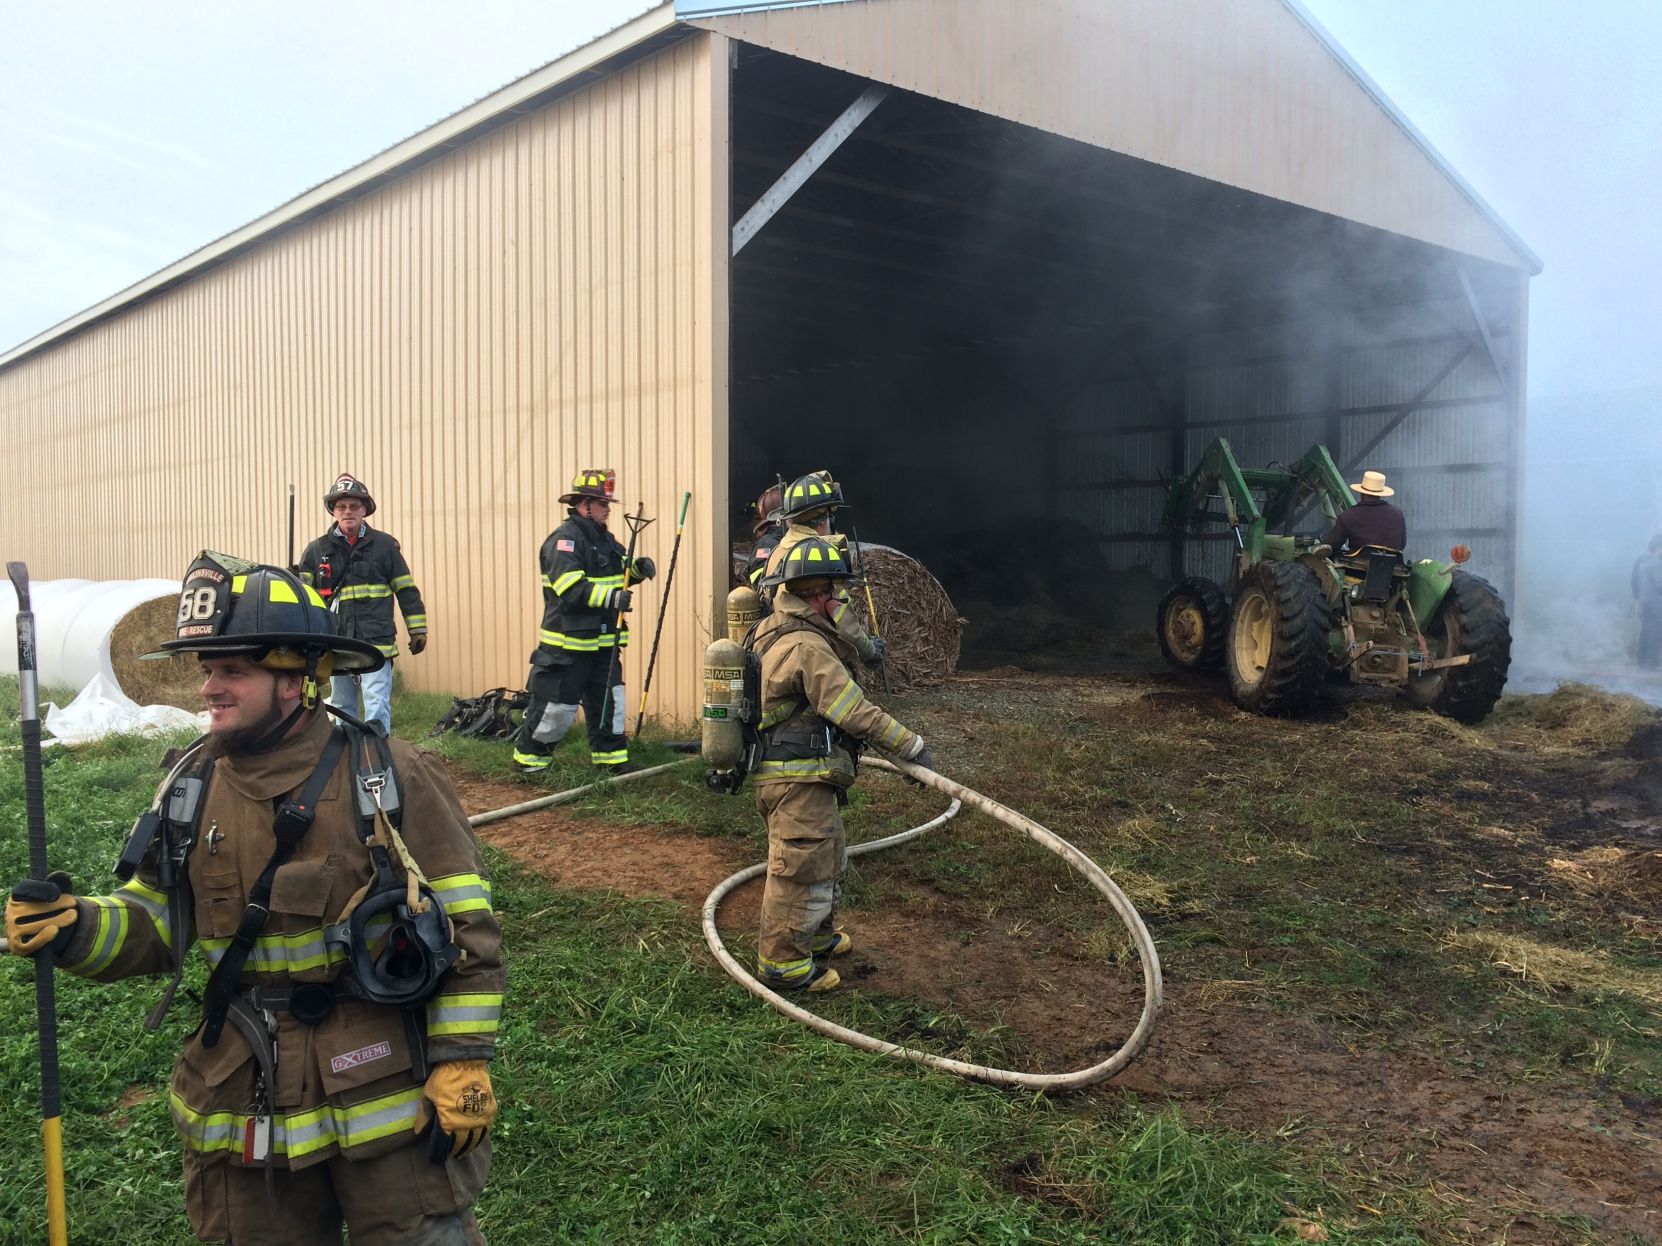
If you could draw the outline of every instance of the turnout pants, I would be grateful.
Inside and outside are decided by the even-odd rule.
[[[275,1200],[268,1200],[263,1167],[232,1164],[227,1158],[186,1163],[186,1199],[191,1224],[199,1240],[241,1246],[341,1246],[343,1224],[354,1246],[486,1246],[471,1208],[485,1181],[489,1165],[489,1141],[464,1157],[436,1166],[429,1161],[425,1144],[417,1142],[369,1159],[332,1158],[297,1171],[279,1169],[275,1176]]]
[[[841,879],[847,863],[846,838],[838,807],[835,786],[819,782],[756,784],[756,801],[768,827],[768,862],[759,916],[758,971],[765,978],[790,983],[810,976],[813,956],[832,942],[836,909],[841,893]]]
[[[592,762],[597,765],[614,765],[627,761],[625,690],[621,681],[621,659],[603,722],[602,714],[613,655],[610,649],[588,653],[573,653],[569,663],[559,666],[533,665],[527,684],[531,698],[515,743],[514,761],[523,769],[534,770],[546,768],[555,748],[573,726],[580,707],[585,717]]]

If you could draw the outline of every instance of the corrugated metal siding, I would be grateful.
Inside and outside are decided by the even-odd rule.
[[[565,512],[555,499],[579,466],[615,466],[622,500],[660,519],[641,544],[666,569],[681,490],[695,494],[654,685],[653,709],[685,722],[696,715],[699,660],[725,586],[726,408],[727,51],[724,39],[696,36],[564,98],[79,336],[0,372],[0,451],[17,469],[0,530],[7,557],[27,557],[37,577],[177,575],[202,545],[281,562],[288,481],[298,484],[300,543],[326,528],[320,494],[342,469],[366,479],[381,506],[375,519],[401,540],[429,604],[434,647],[398,667],[413,687],[467,692],[522,681],[540,613],[536,548]],[[641,593],[627,681],[638,692],[663,581]]]
[[[1266,195],[1519,268],[1531,262],[1367,93],[1313,33],[1279,0],[900,0],[863,1],[703,19],[695,24],[752,43]]]

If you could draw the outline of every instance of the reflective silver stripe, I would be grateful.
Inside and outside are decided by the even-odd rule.
[[[428,1036],[495,1033],[499,1027],[503,1001],[502,993],[442,994],[427,1004]]]
[[[464,912],[487,910],[491,908],[491,891],[489,881],[476,874],[459,874],[431,880],[430,885],[447,913],[453,916]]]
[[[113,962],[123,946],[128,928],[128,907],[119,900],[112,897],[88,897],[86,901],[96,909],[97,919],[93,940],[86,956],[80,962],[63,964],[63,968],[78,975],[89,976],[97,974]]]
[[[415,1086],[344,1109],[328,1104],[297,1114],[274,1114],[272,1122],[272,1150],[276,1154],[297,1158],[338,1144],[342,1150],[410,1129],[418,1113],[423,1087]],[[240,1151],[250,1114],[232,1112],[203,1113],[187,1105],[176,1092],[170,1092],[170,1108],[176,1131],[189,1147],[198,1151]]]

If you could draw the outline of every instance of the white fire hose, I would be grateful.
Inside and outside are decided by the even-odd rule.
[[[1104,1060],[1083,1069],[1064,1073],[1027,1073],[956,1060],[892,1043],[846,1028],[806,1010],[761,982],[726,949],[715,922],[722,901],[735,889],[765,872],[766,862],[742,869],[719,884],[705,900],[701,922],[708,947],[722,966],[743,988],[781,1013],[826,1036],[856,1048],[990,1083],[1050,1091],[1076,1090],[1096,1084],[1120,1073],[1146,1046],[1162,1003],[1163,991],[1159,957],[1145,924],[1124,892],[1101,867],[1073,845],[1032,820],[987,797],[940,774],[906,763],[866,756],[861,763],[910,777],[953,798],[947,810],[926,823],[885,838],[848,847],[849,857],[867,854],[913,840],[951,820],[966,802],[1061,857],[1106,898],[1135,943],[1142,968],[1145,1000],[1138,1023],[1124,1043]],[[672,762],[475,816],[469,821],[475,828],[519,814],[566,803],[594,789],[658,775],[688,762]]]

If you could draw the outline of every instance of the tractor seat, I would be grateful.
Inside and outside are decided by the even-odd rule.
[[[1357,598],[1371,602],[1385,602],[1391,597],[1394,579],[1408,579],[1410,572],[1402,551],[1371,545],[1364,547],[1356,553],[1335,560],[1347,572],[1347,578],[1356,578],[1362,580]]]

